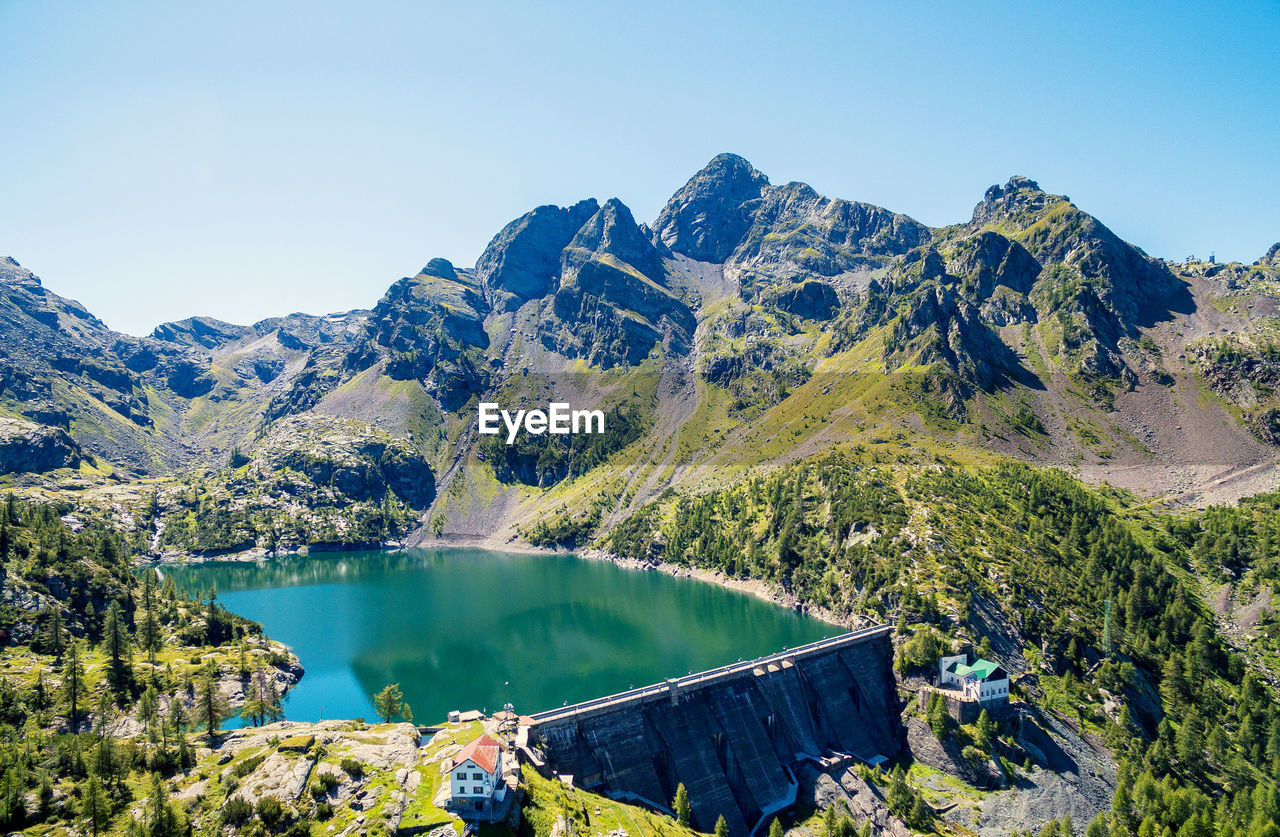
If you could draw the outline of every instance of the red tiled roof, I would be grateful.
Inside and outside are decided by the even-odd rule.
[[[504,746],[486,734],[482,735],[465,746],[454,758],[452,763],[454,769],[468,760],[472,761],[487,773],[494,773],[497,765],[499,754]]]

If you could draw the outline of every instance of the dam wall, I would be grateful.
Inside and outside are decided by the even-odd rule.
[[[794,803],[798,786],[793,768],[800,761],[894,758],[905,741],[892,667],[893,652],[888,625],[824,640],[772,655],[541,713],[526,719],[528,740],[543,751],[548,767],[562,775],[573,775],[575,784],[599,793],[669,809],[678,784],[685,784],[691,802],[692,826],[709,833],[722,814],[736,837],[752,834],[767,816]]]

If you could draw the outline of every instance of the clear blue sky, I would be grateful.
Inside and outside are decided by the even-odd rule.
[[[875,202],[935,225],[965,220],[986,187],[1019,172],[1063,194],[1154,255],[1179,258],[1191,253],[1254,261],[1280,233],[1280,4],[1020,4],[508,3],[46,3],[0,2],[0,247],[121,331],[144,334],[159,322],[201,313],[241,323],[298,310],[320,313],[372,305],[391,282],[440,255],[468,267],[502,224],[537,204],[619,196],[643,220],[652,220],[666,198],[715,153],[734,150],[779,182],[802,179],[828,195]]]

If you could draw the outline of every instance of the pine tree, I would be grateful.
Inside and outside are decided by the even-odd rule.
[[[255,727],[282,719],[284,715],[279,694],[274,681],[264,668],[258,668],[251,677],[249,689],[241,713],[241,718]]]
[[[679,825],[688,828],[690,825],[690,816],[691,812],[689,799],[686,786],[682,783],[678,784],[673,804],[673,809],[676,815]]]
[[[914,827],[921,830],[925,828],[931,819],[933,814],[932,810],[925,801],[922,796],[916,795],[907,821]]]
[[[109,802],[98,776],[91,773],[86,783],[81,804],[81,814],[88,832],[92,837],[96,837],[108,828],[111,814]]]
[[[37,618],[39,626],[35,640],[39,650],[55,657],[55,662],[60,662],[65,649],[66,631],[63,620],[60,607],[55,604],[50,604],[40,611]]]
[[[724,816],[720,815],[715,823],[714,832],[715,837],[728,837],[729,833],[729,828],[726,820]]]
[[[69,645],[66,662],[64,668],[62,690],[68,708],[67,713],[68,726],[75,732],[80,712],[80,703],[84,690],[84,669],[81,660],[81,652],[79,643],[73,640]]]
[[[112,601],[104,623],[102,645],[109,658],[108,683],[119,699],[124,696],[130,685],[132,668],[129,658],[128,636],[122,609],[117,601]]]
[[[989,715],[986,709],[982,709],[976,723],[976,742],[978,747],[989,754],[993,754],[993,745],[996,733],[996,725]]]
[[[905,817],[909,814],[913,799],[913,794],[905,779],[905,773],[899,764],[894,769],[891,775],[890,786],[886,799],[888,806],[893,813],[900,817]]]
[[[200,722],[205,726],[209,739],[215,737],[225,711],[225,702],[221,694],[216,671],[211,663],[201,672],[196,702],[197,715]]]
[[[403,702],[403,694],[398,684],[389,684],[374,697],[375,710],[384,722],[389,722],[392,717],[400,713]]]
[[[928,701],[927,716],[928,722],[933,733],[939,741],[943,740],[947,734],[949,718],[947,708],[946,699],[939,692],[932,692]]]
[[[183,701],[175,695],[169,700],[169,717],[168,719],[171,732],[176,737],[183,738],[186,726],[189,722]]]
[[[157,726],[159,707],[158,695],[154,685],[148,684],[141,697],[138,704],[138,719],[143,723],[149,738],[154,741],[158,733]]]
[[[148,821],[146,831],[147,837],[181,837],[185,829],[180,817],[168,801],[168,795],[159,773],[152,773],[149,790],[150,797],[147,806]]]
[[[784,833],[783,827],[780,821],[777,817],[774,817],[770,825],[768,833],[769,837],[783,837]]]
[[[141,620],[138,624],[138,637],[141,647],[147,654],[148,661],[154,665],[156,652],[162,648],[160,626],[155,614],[156,604],[153,578],[152,573],[148,572],[143,575],[142,606],[142,613]]]

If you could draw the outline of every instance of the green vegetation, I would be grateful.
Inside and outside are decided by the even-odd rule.
[[[374,700],[375,709],[384,722],[390,722],[392,717],[398,716],[411,723],[413,719],[412,710],[404,700],[402,691],[398,684],[389,684],[375,695]]]
[[[896,621],[907,636],[896,661],[902,672],[925,668],[964,637],[986,655],[997,635],[1014,633],[1036,650],[1044,704],[1074,717],[1103,736],[1121,764],[1121,789],[1127,794],[1140,781],[1162,788],[1144,809],[1118,812],[1107,825],[1135,835],[1144,820],[1177,828],[1194,817],[1209,818],[1221,834],[1256,830],[1276,820],[1276,806],[1254,801],[1272,799],[1280,771],[1280,707],[1265,680],[1219,631],[1188,569],[1241,580],[1247,590],[1280,585],[1276,558],[1278,494],[1230,507],[1179,516],[1143,512],[1126,494],[1097,492],[1060,472],[1010,463],[990,468],[968,468],[938,457],[928,463],[900,461],[892,472],[861,463],[851,454],[833,453],[692,498],[671,494],[620,524],[604,541],[611,550],[625,556],[718,570],[734,577],[760,578],[845,617],[862,614]],[[1162,713],[1139,713],[1140,696],[1158,688]],[[900,794],[895,811],[919,829],[915,803]],[[978,749],[988,749],[993,733],[982,721],[970,735]],[[1105,690],[1125,703],[1118,713],[1104,710]],[[934,705],[928,719],[940,735],[947,725]]]
[[[129,537],[95,519],[74,529],[62,520],[70,508],[14,500],[11,495],[0,502],[0,556],[5,589],[16,594],[0,610],[7,645],[0,654],[0,823],[5,830],[34,829],[43,833],[134,833],[177,837],[190,833],[187,809],[169,799],[166,779],[194,766],[197,748],[187,738],[192,723],[202,723],[212,736],[226,711],[216,681],[221,671],[245,670],[248,677],[265,680],[264,670],[285,662],[282,647],[268,643],[258,625],[227,613],[212,596],[190,599],[169,580],[157,588],[153,571],[135,575],[128,557],[136,547]],[[111,730],[128,715],[141,730],[123,739]]]
[[[839,609],[840,580],[833,565],[838,559],[842,572],[855,565],[870,588],[885,586],[895,577],[896,552],[891,539],[907,524],[907,509],[888,472],[862,465],[844,453],[836,453],[764,476],[756,476],[734,487],[687,498],[673,492],[616,527],[605,541],[611,551],[624,557],[717,569],[735,578],[753,577],[771,581],[813,603]]]
[[[570,823],[574,833],[582,834],[607,833],[621,827],[634,837],[694,837],[697,833],[670,817],[652,813],[640,807],[630,806],[577,788],[573,788],[555,779],[544,778],[527,765],[522,768],[521,784],[527,794],[522,813],[526,825],[534,835],[549,835],[557,821]]]
[[[637,404],[624,404],[605,410],[604,432],[560,435],[545,434],[536,436],[521,431],[513,444],[508,445],[504,434],[484,436],[478,445],[481,458],[490,463],[499,479],[505,482],[520,482],[527,485],[548,486],[565,479],[579,476],[604,462],[614,453],[626,447],[645,434],[652,420]]]

